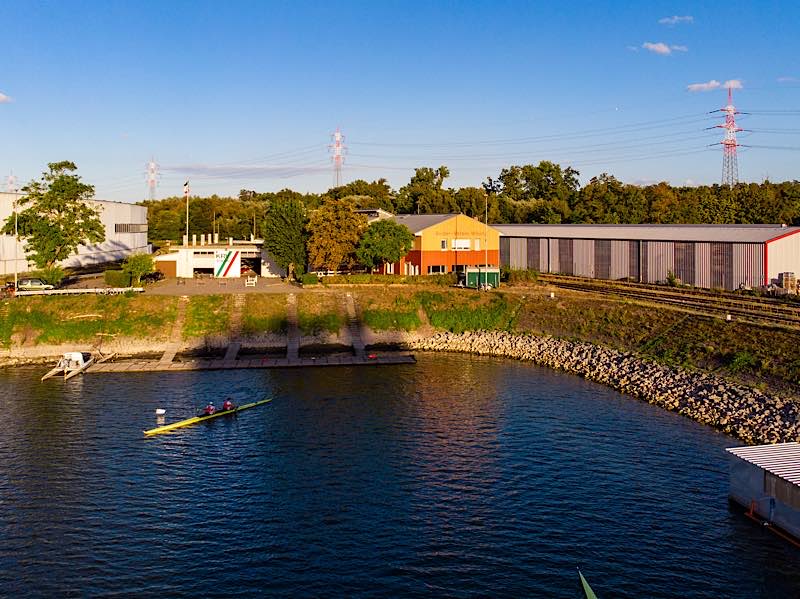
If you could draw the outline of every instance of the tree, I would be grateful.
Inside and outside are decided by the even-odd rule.
[[[285,270],[290,274],[303,274],[306,262],[306,230],[307,219],[302,202],[293,198],[272,201],[262,224],[262,233],[264,240],[264,246],[274,258],[277,265]]]
[[[81,182],[80,177],[72,173],[77,170],[76,164],[67,161],[48,164],[49,171],[43,173],[40,181],[34,180],[21,190],[26,194],[18,203],[27,207],[18,214],[18,229],[21,237],[27,241],[26,250],[28,257],[40,268],[48,268],[72,255],[80,245],[102,242],[105,238],[105,229],[99,218],[99,210],[86,203],[93,199],[94,187]],[[14,232],[14,218],[12,214],[6,221],[3,230],[7,234]]]
[[[139,284],[142,276],[154,271],[154,263],[153,258],[150,254],[137,253],[129,256],[122,264],[122,271],[129,275],[132,286],[133,285]]]
[[[403,213],[432,214],[444,214],[454,212],[458,210],[452,189],[443,188],[443,182],[449,175],[449,169],[444,165],[435,170],[429,167],[417,168],[409,183],[399,190],[396,203],[397,211]]]
[[[309,265],[313,267],[322,267],[328,270],[337,270],[343,267],[351,267],[355,262],[355,251],[360,239],[362,231],[366,227],[367,219],[365,215],[354,212],[355,204],[352,198],[345,198],[341,200],[331,199],[326,200],[320,208],[311,213],[307,229],[309,233],[308,249]]]
[[[372,270],[376,267],[385,263],[396,263],[412,249],[414,241],[414,235],[406,226],[387,219],[382,219],[373,222],[368,226],[363,235],[356,250],[356,257],[363,265]]]

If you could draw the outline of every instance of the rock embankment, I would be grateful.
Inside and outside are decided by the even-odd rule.
[[[459,334],[440,333],[428,338],[414,341],[409,344],[412,349],[428,351],[447,351],[499,356],[531,361],[540,365],[576,374],[677,413],[754,444],[796,441],[800,438],[800,411],[797,403],[744,386],[735,384],[711,374],[682,371],[642,359],[634,355],[590,344],[537,336],[482,331]]]

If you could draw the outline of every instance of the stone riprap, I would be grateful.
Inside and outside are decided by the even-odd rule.
[[[678,370],[664,365],[644,360],[634,355],[586,343],[568,341],[554,338],[496,332],[479,331],[460,334],[440,333],[408,343],[412,349],[427,351],[447,351],[499,356],[531,361],[539,365],[573,373],[718,429],[753,444],[795,441],[800,440],[800,411],[796,402],[733,383],[711,374]]]

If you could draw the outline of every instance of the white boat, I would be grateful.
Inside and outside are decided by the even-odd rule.
[[[43,381],[57,375],[63,374],[64,380],[68,380],[90,367],[95,361],[94,356],[88,352],[66,352],[59,360],[56,366],[47,373],[40,379]]]

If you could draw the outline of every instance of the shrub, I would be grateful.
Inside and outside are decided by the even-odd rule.
[[[106,284],[112,287],[130,287],[130,274],[120,270],[106,270],[104,273],[104,280]]]
[[[300,280],[303,285],[313,285],[319,283],[319,279],[317,275],[312,273],[308,273],[301,275]]]
[[[126,273],[131,283],[137,285],[140,283],[142,276],[154,271],[154,263],[151,255],[142,253],[137,253],[129,256],[122,264],[122,271]]]
[[[513,270],[509,269],[505,271],[505,279],[509,284],[520,283],[534,283],[538,281],[539,272],[533,269],[521,270]]]
[[[743,370],[754,368],[758,366],[758,359],[747,351],[739,351],[734,355],[729,364],[728,368],[731,372],[736,373],[740,372]]]
[[[46,283],[56,286],[58,286],[64,278],[65,274],[62,268],[58,264],[35,271],[34,275],[42,280]]]

